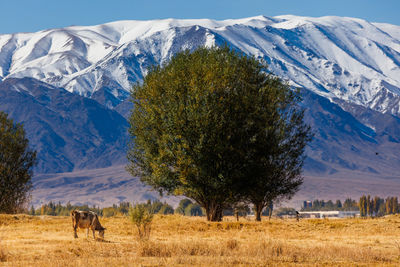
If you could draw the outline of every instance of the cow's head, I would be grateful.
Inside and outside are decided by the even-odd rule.
[[[104,238],[104,235],[106,228],[100,227],[102,228],[98,230],[99,232],[99,236],[102,238]]]

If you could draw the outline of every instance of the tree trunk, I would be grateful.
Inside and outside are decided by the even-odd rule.
[[[273,204],[271,200],[269,203],[268,209],[269,221],[271,219],[273,211]]]
[[[255,205],[256,221],[261,221],[261,217],[262,211],[264,207],[263,203],[256,203]]]
[[[206,211],[207,220],[210,221],[222,221],[222,212],[223,210],[221,206],[216,203],[207,203],[204,207]]]

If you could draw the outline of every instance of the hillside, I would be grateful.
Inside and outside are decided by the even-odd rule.
[[[29,140],[34,149],[38,151],[39,160],[36,172],[61,172],[72,171],[76,169],[106,167],[115,164],[121,164],[125,162],[125,154],[128,137],[127,132],[128,123],[120,114],[107,108],[95,101],[69,92],[62,88],[58,88],[31,78],[10,78],[0,83],[0,104],[1,110],[7,112],[16,122],[23,123]]]

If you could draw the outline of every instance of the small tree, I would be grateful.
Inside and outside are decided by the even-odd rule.
[[[32,204],[29,212],[29,215],[35,215],[35,210],[33,205]]]
[[[330,200],[328,200],[325,205],[325,209],[328,210],[334,210],[335,208],[335,207],[332,201]]]
[[[336,200],[335,206],[337,210],[341,210],[342,209],[342,205],[341,200]]]
[[[315,199],[312,204],[312,210],[317,210],[315,211],[321,210],[321,202],[317,199]]]
[[[0,111],[0,213],[14,213],[22,210],[23,206],[29,198],[29,193],[32,187],[31,179],[33,175],[33,168],[36,163],[36,152],[29,148],[29,142],[25,135],[25,132],[22,125],[14,123],[12,119],[9,119],[7,114]]]
[[[184,211],[185,216],[203,216],[203,212],[200,206],[201,205],[199,205],[195,203],[192,203],[188,205],[187,206],[185,209],[185,213]]]
[[[116,215],[117,214],[117,210],[115,208],[111,207],[106,207],[108,208],[103,208],[102,212],[103,216],[107,218],[107,217],[111,217]]]
[[[149,209],[149,205],[145,204],[136,204],[130,208],[129,212],[129,216],[132,223],[137,226],[138,234],[140,239],[148,239],[150,235],[151,229],[151,225],[153,218],[153,211]]]
[[[392,214],[397,214],[399,210],[398,198],[397,197],[393,197],[392,200]]]
[[[158,213],[161,214],[167,215],[168,214],[174,214],[174,210],[173,207],[165,203],[164,204]]]
[[[264,211],[265,216],[268,216],[269,219],[271,219],[273,212],[274,206],[272,200],[266,207]]]
[[[367,199],[365,195],[364,194],[361,198],[360,196],[359,204],[360,216],[362,217],[366,217],[367,215]]]
[[[385,200],[383,199],[381,199],[381,204],[380,204],[377,216],[381,216],[379,217],[386,215],[386,211]]]
[[[237,221],[239,221],[239,217],[246,217],[250,212],[250,208],[248,204],[243,202],[238,202],[233,205],[233,210],[234,216],[235,216]]]
[[[369,194],[368,197],[368,215],[371,217],[375,216],[374,215],[374,200]]]
[[[343,206],[343,210],[345,211],[349,211],[360,210],[361,213],[361,211],[359,207],[359,203],[358,205],[356,201],[351,199],[352,198],[348,198],[344,201]]]
[[[179,202],[178,206],[175,211],[178,215],[179,214],[185,215],[185,210],[188,205],[193,204],[193,202],[191,200],[187,199],[183,199]]]
[[[386,213],[387,215],[392,214],[392,203],[393,205],[392,199],[391,197],[387,197],[386,200],[385,205],[386,209]]]
[[[378,216],[378,214],[380,207],[380,198],[377,196],[375,196],[372,202],[372,208],[374,216]]]

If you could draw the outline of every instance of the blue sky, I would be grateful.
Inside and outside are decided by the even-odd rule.
[[[216,19],[239,18],[260,15],[272,16],[289,14],[314,17],[330,15],[362,18],[374,22],[383,22],[400,25],[400,0],[272,0],[200,0],[195,1],[185,0],[143,0],[139,1],[133,0],[5,0],[0,2],[0,33],[27,32],[37,31],[45,29],[63,27],[73,25],[93,25],[118,20],[135,19],[140,20],[170,18],[209,18]]]

